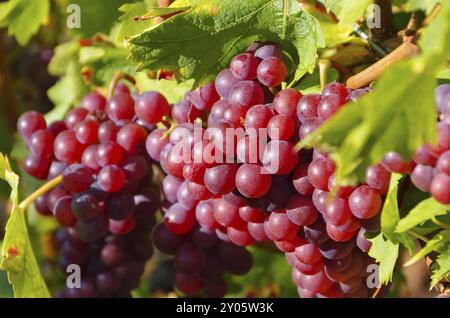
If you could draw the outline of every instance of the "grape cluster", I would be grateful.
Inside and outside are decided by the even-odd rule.
[[[154,228],[152,240],[157,250],[173,256],[176,272],[175,287],[189,297],[202,293],[208,297],[223,297],[228,290],[223,274],[243,275],[251,269],[252,257],[245,247],[271,240],[286,257],[292,268],[292,277],[301,297],[367,297],[371,292],[365,283],[367,265],[374,261],[366,254],[371,246],[365,235],[379,231],[379,212],[388,187],[391,171],[411,171],[413,166],[394,153],[387,154],[382,163],[368,168],[365,184],[355,186],[337,187],[335,175],[335,162],[326,154],[317,149],[295,152],[294,145],[320,126],[346,104],[368,93],[369,89],[350,90],[340,83],[331,83],[319,94],[303,95],[295,89],[280,89],[280,85],[289,74],[278,47],[270,43],[254,42],[247,51],[234,57],[229,66],[218,74],[214,81],[186,94],[182,100],[171,106],[161,94],[151,91],[132,96],[126,86],[119,84],[113,97],[108,101],[96,91],[83,98],[81,107],[71,110],[63,121],[58,121],[47,127],[42,115],[34,112],[25,113],[19,120],[18,129],[31,153],[24,163],[26,172],[39,179],[50,179],[63,175],[62,184],[36,200],[36,208],[41,214],[53,215],[64,228],[59,231],[56,240],[61,252],[62,268],[70,263],[81,264],[88,274],[86,291],[63,291],[62,295],[70,297],[92,296],[91,289],[96,289],[96,296],[112,296],[128,294],[142,272],[144,263],[151,255],[151,245],[146,236],[155,223],[155,210],[161,209],[164,222]],[[152,164],[158,165],[164,173],[161,195],[153,193]]]
[[[437,111],[439,115],[439,120],[437,123],[437,145],[426,144],[418,148],[414,154],[410,169],[412,182],[416,187],[422,191],[430,193],[437,201],[443,204],[450,204],[450,198],[450,123],[449,119],[450,109],[450,84],[444,84],[437,87],[435,94]]]
[[[56,234],[56,244],[60,249],[60,266],[65,274],[68,264],[77,264],[81,267],[82,288],[68,288],[58,293],[59,297],[121,297],[129,295],[130,291],[137,286],[137,282],[143,271],[145,262],[152,256],[152,246],[148,236],[155,223],[155,213],[160,205],[159,193],[153,189],[151,168],[152,162],[146,155],[145,142],[152,125],[142,121],[147,120],[145,108],[154,103],[168,105],[163,96],[158,94],[148,102],[146,93],[134,98],[126,85],[119,83],[112,98],[108,101],[99,93],[95,91],[84,97],[79,108],[72,109],[63,120],[56,121],[47,126],[45,119],[39,112],[25,112],[18,120],[17,128],[29,152],[23,166],[27,173],[40,180],[51,180],[62,175],[62,183],[35,200],[36,209],[41,215],[53,216],[63,228]]]

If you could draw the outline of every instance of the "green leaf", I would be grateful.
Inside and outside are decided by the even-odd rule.
[[[168,80],[162,79],[158,80],[149,78],[144,72],[138,72],[135,76],[136,81],[136,85],[139,91],[143,92],[144,91],[152,90],[157,91],[164,95],[167,99],[169,103],[173,104],[181,100],[187,92],[191,90],[193,85],[193,80],[188,81],[179,83],[173,80]]]
[[[124,48],[104,46],[93,46],[89,47],[84,47],[80,49],[80,63],[92,70],[93,76],[92,80],[95,85],[104,86],[108,84],[116,71],[120,70],[132,76],[134,76],[137,64],[134,60],[128,58],[129,52]]]
[[[299,143],[298,148],[321,145],[324,149],[333,152],[337,163],[337,178],[339,183],[355,183],[364,181],[365,171],[369,165],[380,162],[385,153],[389,151],[395,151],[399,153],[405,158],[410,158],[416,149],[425,143],[430,142],[434,143],[436,139],[436,115],[434,101],[435,74],[445,62],[450,53],[450,42],[445,39],[450,38],[450,3],[446,2],[442,7],[441,11],[424,33],[421,43],[423,54],[418,58],[399,63],[391,68],[379,79],[373,92],[355,102],[344,107],[335,116],[309,136]]]
[[[408,213],[408,215],[399,221],[396,227],[396,232],[401,233],[406,231],[416,226],[425,222],[433,217],[447,214],[448,207],[441,204],[434,199],[430,198],[421,202]]]
[[[432,269],[431,282],[431,287],[433,287],[437,285],[441,280],[447,279],[449,274],[450,274],[450,249],[448,246],[446,250],[446,251],[439,255],[433,264],[431,268]]]
[[[385,239],[382,233],[381,233],[374,238],[369,240],[373,243],[369,252],[369,256],[375,259],[377,263],[379,263],[379,276],[381,284],[386,284],[392,281],[392,277],[399,252],[399,244],[397,244]]]
[[[357,1],[351,0],[321,0],[326,6],[328,10],[336,14],[339,20],[339,24],[352,24],[364,16],[369,5],[373,1],[369,0],[361,0]]]
[[[405,265],[405,266],[409,266],[415,263],[430,253],[439,249],[445,246],[450,240],[450,230],[443,230],[437,234],[430,240],[426,243],[425,247],[424,247],[411,258]]]
[[[78,41],[71,41],[58,45],[54,50],[54,54],[48,66],[48,70],[51,75],[57,76],[61,76],[66,74],[68,70],[68,67],[71,63],[78,62],[80,46]]]
[[[117,21],[120,15],[119,9],[124,3],[131,2],[128,0],[73,0],[69,3],[79,5],[81,14],[80,20],[81,28],[74,28],[70,31],[79,36],[87,38],[99,33],[109,34],[110,30]]]
[[[293,76],[294,82],[307,72],[312,72],[315,62],[317,48],[325,45],[318,21],[302,10],[296,0],[259,0],[247,1],[221,0],[185,1],[176,3],[193,6],[184,13],[178,14],[134,37],[129,40],[128,47],[135,58],[145,67],[155,70],[164,69],[176,72],[179,80],[195,79],[196,86],[208,82],[222,69],[227,67],[232,57],[246,49],[249,44],[255,40],[276,42],[294,60],[298,67]]]
[[[0,26],[8,26],[8,35],[14,35],[20,45],[26,45],[32,36],[39,30],[40,26],[46,24],[48,20],[50,9],[50,5],[49,0],[35,0],[31,1],[27,0],[11,0],[6,4],[2,4],[0,15]]]
[[[302,92],[302,94],[307,95],[305,94],[319,93],[321,92],[320,79],[320,73],[318,69],[316,68],[314,72],[315,73],[305,75],[300,81],[294,88]],[[336,81],[339,77],[339,73],[336,69],[332,68],[330,68],[328,72],[327,76],[330,81]]]
[[[140,16],[146,13],[152,7],[156,5],[156,0],[146,0],[132,3],[128,3],[121,6],[119,10],[122,14],[119,18],[120,22],[115,38],[117,42],[120,42],[127,37],[133,36],[142,32],[146,29],[154,24],[154,20],[135,21],[135,17]]]
[[[396,226],[400,219],[398,199],[398,194],[399,184],[402,180],[402,175],[398,174],[392,174],[390,184],[389,190],[384,203],[383,208],[381,212],[381,231],[384,236],[385,237],[394,243],[400,243],[406,247],[412,254],[415,247],[414,241],[409,234],[405,233],[401,234],[396,233],[395,230]]]
[[[11,213],[6,226],[6,232],[2,247],[2,253],[0,265],[1,269],[8,272],[8,278],[13,287],[15,297],[22,298],[51,297],[37,263],[31,244],[28,232],[25,216],[25,212],[18,207],[19,194],[18,193],[19,177],[12,171],[8,160],[4,155],[0,153],[0,178],[8,182],[12,190],[10,195],[11,207]]]
[[[407,10],[411,11],[422,10],[426,12],[427,13],[431,12],[436,5],[438,3],[442,1],[440,0],[409,0],[407,4]]]
[[[46,121],[51,122],[55,120],[61,119],[70,108],[80,102],[82,97],[89,92],[89,87],[84,82],[80,74],[79,64],[73,62],[68,65],[67,74],[60,78],[57,83],[47,91],[48,96],[55,106],[50,112],[45,115]]]

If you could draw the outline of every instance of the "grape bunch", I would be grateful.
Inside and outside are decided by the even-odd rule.
[[[55,242],[60,252],[60,268],[65,273],[70,264],[77,264],[81,270],[82,282],[80,288],[67,288],[57,293],[57,297],[130,297],[130,291],[137,286],[138,280],[143,272],[145,262],[152,256],[152,246],[149,235],[155,223],[155,213],[161,204],[159,194],[152,181],[152,161],[146,156],[145,142],[152,125],[148,123],[142,124],[143,119],[135,114],[135,99],[125,84],[119,83],[112,98],[108,101],[99,93],[95,91],[84,97],[79,108],[72,109],[64,118],[48,125],[41,114],[33,111],[25,113],[18,120],[17,128],[29,152],[23,164],[26,172],[37,179],[48,180],[62,179],[61,184],[37,198],[34,205],[40,214],[54,217],[62,227],[56,234]],[[166,103],[164,97],[159,96],[157,102]]]
[[[171,106],[159,92],[150,91],[131,95],[128,87],[120,83],[109,101],[97,92],[86,95],[79,108],[72,109],[63,121],[57,121],[47,127],[42,115],[34,112],[25,113],[18,121],[18,130],[30,152],[24,163],[26,172],[39,179],[52,179],[62,174],[62,184],[36,200],[36,210],[45,215],[53,215],[63,227],[57,234],[56,241],[61,253],[61,268],[75,262],[87,271],[86,289],[62,291],[58,296],[73,297],[129,295],[143,270],[143,264],[151,255],[152,247],[147,235],[155,224],[155,211],[161,210],[164,221],[153,228],[152,241],[159,251],[173,256],[176,272],[175,287],[187,296],[222,297],[228,292],[224,274],[243,275],[252,268],[252,256],[245,247],[271,241],[284,254],[292,268],[292,278],[301,297],[368,297],[372,291],[365,283],[367,266],[374,261],[367,255],[371,242],[365,237],[379,230],[379,212],[389,184],[390,172],[401,168],[410,171],[412,165],[398,161],[400,157],[394,153],[387,154],[382,163],[369,167],[365,184],[341,187],[336,186],[335,162],[320,149],[295,151],[294,145],[316,129],[348,103],[368,93],[369,89],[350,90],[340,83],[331,83],[319,94],[303,95],[294,88],[280,89],[281,84],[289,75],[280,49],[275,44],[254,42],[246,52],[233,57],[228,68],[221,71],[214,81],[186,94],[182,100]],[[161,185],[153,178],[151,166],[165,173]]]
[[[437,111],[439,116],[437,124],[437,145],[426,144],[418,148],[414,154],[410,169],[412,182],[416,187],[422,191],[430,193],[437,201],[443,204],[450,204],[450,137],[450,123],[449,119],[450,105],[450,84],[444,84],[437,87],[435,94]]]

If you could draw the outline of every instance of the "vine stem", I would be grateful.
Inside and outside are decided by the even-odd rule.
[[[121,71],[117,71],[114,75],[109,85],[107,93],[107,100],[110,100],[114,95],[115,90],[118,83],[121,79],[125,79],[132,83],[134,86],[136,83],[136,82],[134,78],[128,74],[125,73]]]
[[[420,49],[415,43],[405,42],[392,52],[376,63],[372,65],[363,71],[353,76],[348,79],[346,85],[351,88],[356,89],[366,86],[382,75],[386,69],[387,69],[392,65],[400,61],[413,56],[419,53]]]
[[[40,196],[52,189],[61,183],[63,179],[63,175],[60,175],[49,181],[36,190],[19,204],[19,208],[24,210]]]

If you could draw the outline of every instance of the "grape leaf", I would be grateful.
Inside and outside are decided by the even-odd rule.
[[[73,0],[69,3],[79,5],[81,15],[80,20],[81,28],[72,28],[71,32],[81,37],[89,38],[98,33],[109,34],[110,30],[117,21],[120,15],[119,9],[124,3],[131,2],[128,0]]]
[[[357,1],[351,0],[321,0],[326,6],[328,10],[336,14],[339,20],[339,24],[352,24],[354,23],[365,15],[367,8],[372,1],[370,0],[361,0]]]
[[[104,46],[92,46],[88,47],[82,47],[79,53],[80,63],[85,67],[89,68],[92,72],[93,76],[92,80],[94,85],[103,86],[107,85],[114,75],[116,71],[120,70],[132,76],[135,74],[136,66],[137,66],[136,62],[128,58],[129,52],[124,48]]]
[[[386,284],[392,281],[392,277],[399,252],[399,244],[390,241],[385,239],[382,233],[381,233],[372,239],[368,239],[373,243],[369,251],[369,255],[376,260],[377,263],[379,263],[379,279],[382,284]]]
[[[50,9],[50,5],[49,0],[35,0],[31,1],[27,0],[11,0],[6,4],[2,4],[0,14],[0,26],[8,26],[8,34],[16,36],[17,42],[21,45],[26,45],[32,36],[39,30],[40,26],[46,24],[48,20]]]
[[[385,200],[381,214],[381,233],[393,243],[400,243],[406,247],[412,254],[416,246],[415,245],[414,241],[409,234],[405,233],[400,234],[395,232],[395,229],[400,219],[398,199],[398,194],[399,184],[402,180],[402,175],[398,174],[392,174],[388,193]]]
[[[409,0],[407,4],[407,10],[411,11],[422,10],[426,12],[427,13],[431,12],[433,9],[441,0]]]
[[[314,5],[304,5],[305,10],[319,21],[323,34],[326,46],[327,47],[335,47],[336,45],[343,44],[355,38],[349,34],[353,33],[352,27],[348,25],[338,24],[335,19],[328,14],[320,10]]]
[[[433,264],[431,268],[432,269],[431,282],[431,287],[433,287],[437,285],[441,280],[447,279],[447,278],[450,273],[450,246],[448,246],[446,250],[441,254],[439,255]]]
[[[312,74],[307,74],[296,84],[294,88],[300,91],[303,95],[315,93],[321,93],[320,78],[320,71],[316,68]],[[335,68],[330,68],[327,74],[327,78],[331,81],[336,81],[339,77],[339,73]]]
[[[441,204],[434,199],[430,198],[421,202],[410,211],[407,216],[401,219],[398,223],[396,227],[396,232],[401,233],[406,231],[436,216],[448,214],[448,207]]]
[[[80,101],[83,96],[89,92],[89,87],[84,82],[80,74],[80,70],[79,65],[75,62],[71,62],[67,67],[67,74],[60,78],[55,85],[50,88],[47,92],[48,96],[55,106],[52,110],[45,115],[46,121],[51,122],[62,118],[69,109]]]
[[[58,45],[54,50],[54,54],[48,66],[48,70],[51,75],[57,76],[61,76],[66,74],[68,70],[68,66],[72,63],[77,63],[79,58],[79,54],[80,46],[78,41],[71,41]]]
[[[134,18],[142,15],[146,13],[152,7],[156,5],[156,0],[145,0],[132,3],[128,3],[121,6],[118,10],[123,14],[119,17],[120,23],[117,30],[116,29],[115,39],[118,43],[127,37],[133,36],[142,32],[149,27],[155,23],[153,20],[135,21]]]
[[[157,91],[164,95],[167,99],[169,103],[175,103],[181,100],[188,91],[190,91],[193,85],[193,80],[178,83],[174,80],[168,80],[162,79],[158,80],[149,78],[145,72],[138,72],[135,76],[136,81],[136,85],[139,91],[143,92],[144,91],[152,90]]]
[[[431,239],[427,242],[425,246],[410,259],[405,265],[405,266],[409,266],[415,263],[430,253],[439,249],[447,245],[450,240],[450,230],[443,230],[437,234]]]
[[[293,76],[293,80],[299,79],[302,75],[313,70],[315,63],[317,48],[324,46],[323,36],[319,24],[315,18],[304,12],[295,0],[257,0],[247,1],[221,0],[207,0],[203,1],[176,1],[177,6],[193,5],[190,9],[183,13],[178,14],[130,39],[127,45],[134,57],[141,63],[141,67],[146,67],[154,70],[165,69],[177,72],[178,80],[183,81],[194,77],[196,86],[208,82],[222,69],[227,67],[232,57],[246,49],[249,44],[255,40],[276,42],[291,56],[298,66],[297,70]]]
[[[450,37],[450,4],[446,3],[436,18],[425,32],[421,41],[423,52],[421,57],[399,63],[386,71],[384,75],[379,79],[373,92],[355,102],[346,106],[325,124],[298,144],[298,148],[321,145],[324,149],[334,152],[337,163],[337,177],[339,183],[354,183],[364,180],[366,170],[369,165],[379,162],[387,151],[396,151],[406,158],[410,158],[416,148],[427,142],[436,142],[436,115],[434,103],[435,72],[439,70],[450,52],[450,42],[445,40]]]
[[[0,178],[8,182],[11,188],[10,203],[11,201],[11,213],[6,226],[6,232],[2,247],[2,253],[0,265],[1,269],[8,272],[8,278],[13,287],[15,297],[21,298],[42,297],[50,297],[50,294],[42,276],[33,251],[31,245],[26,222],[25,211],[21,210],[18,205],[19,196],[18,192],[19,178],[11,169],[8,159],[4,155],[0,153]]]

